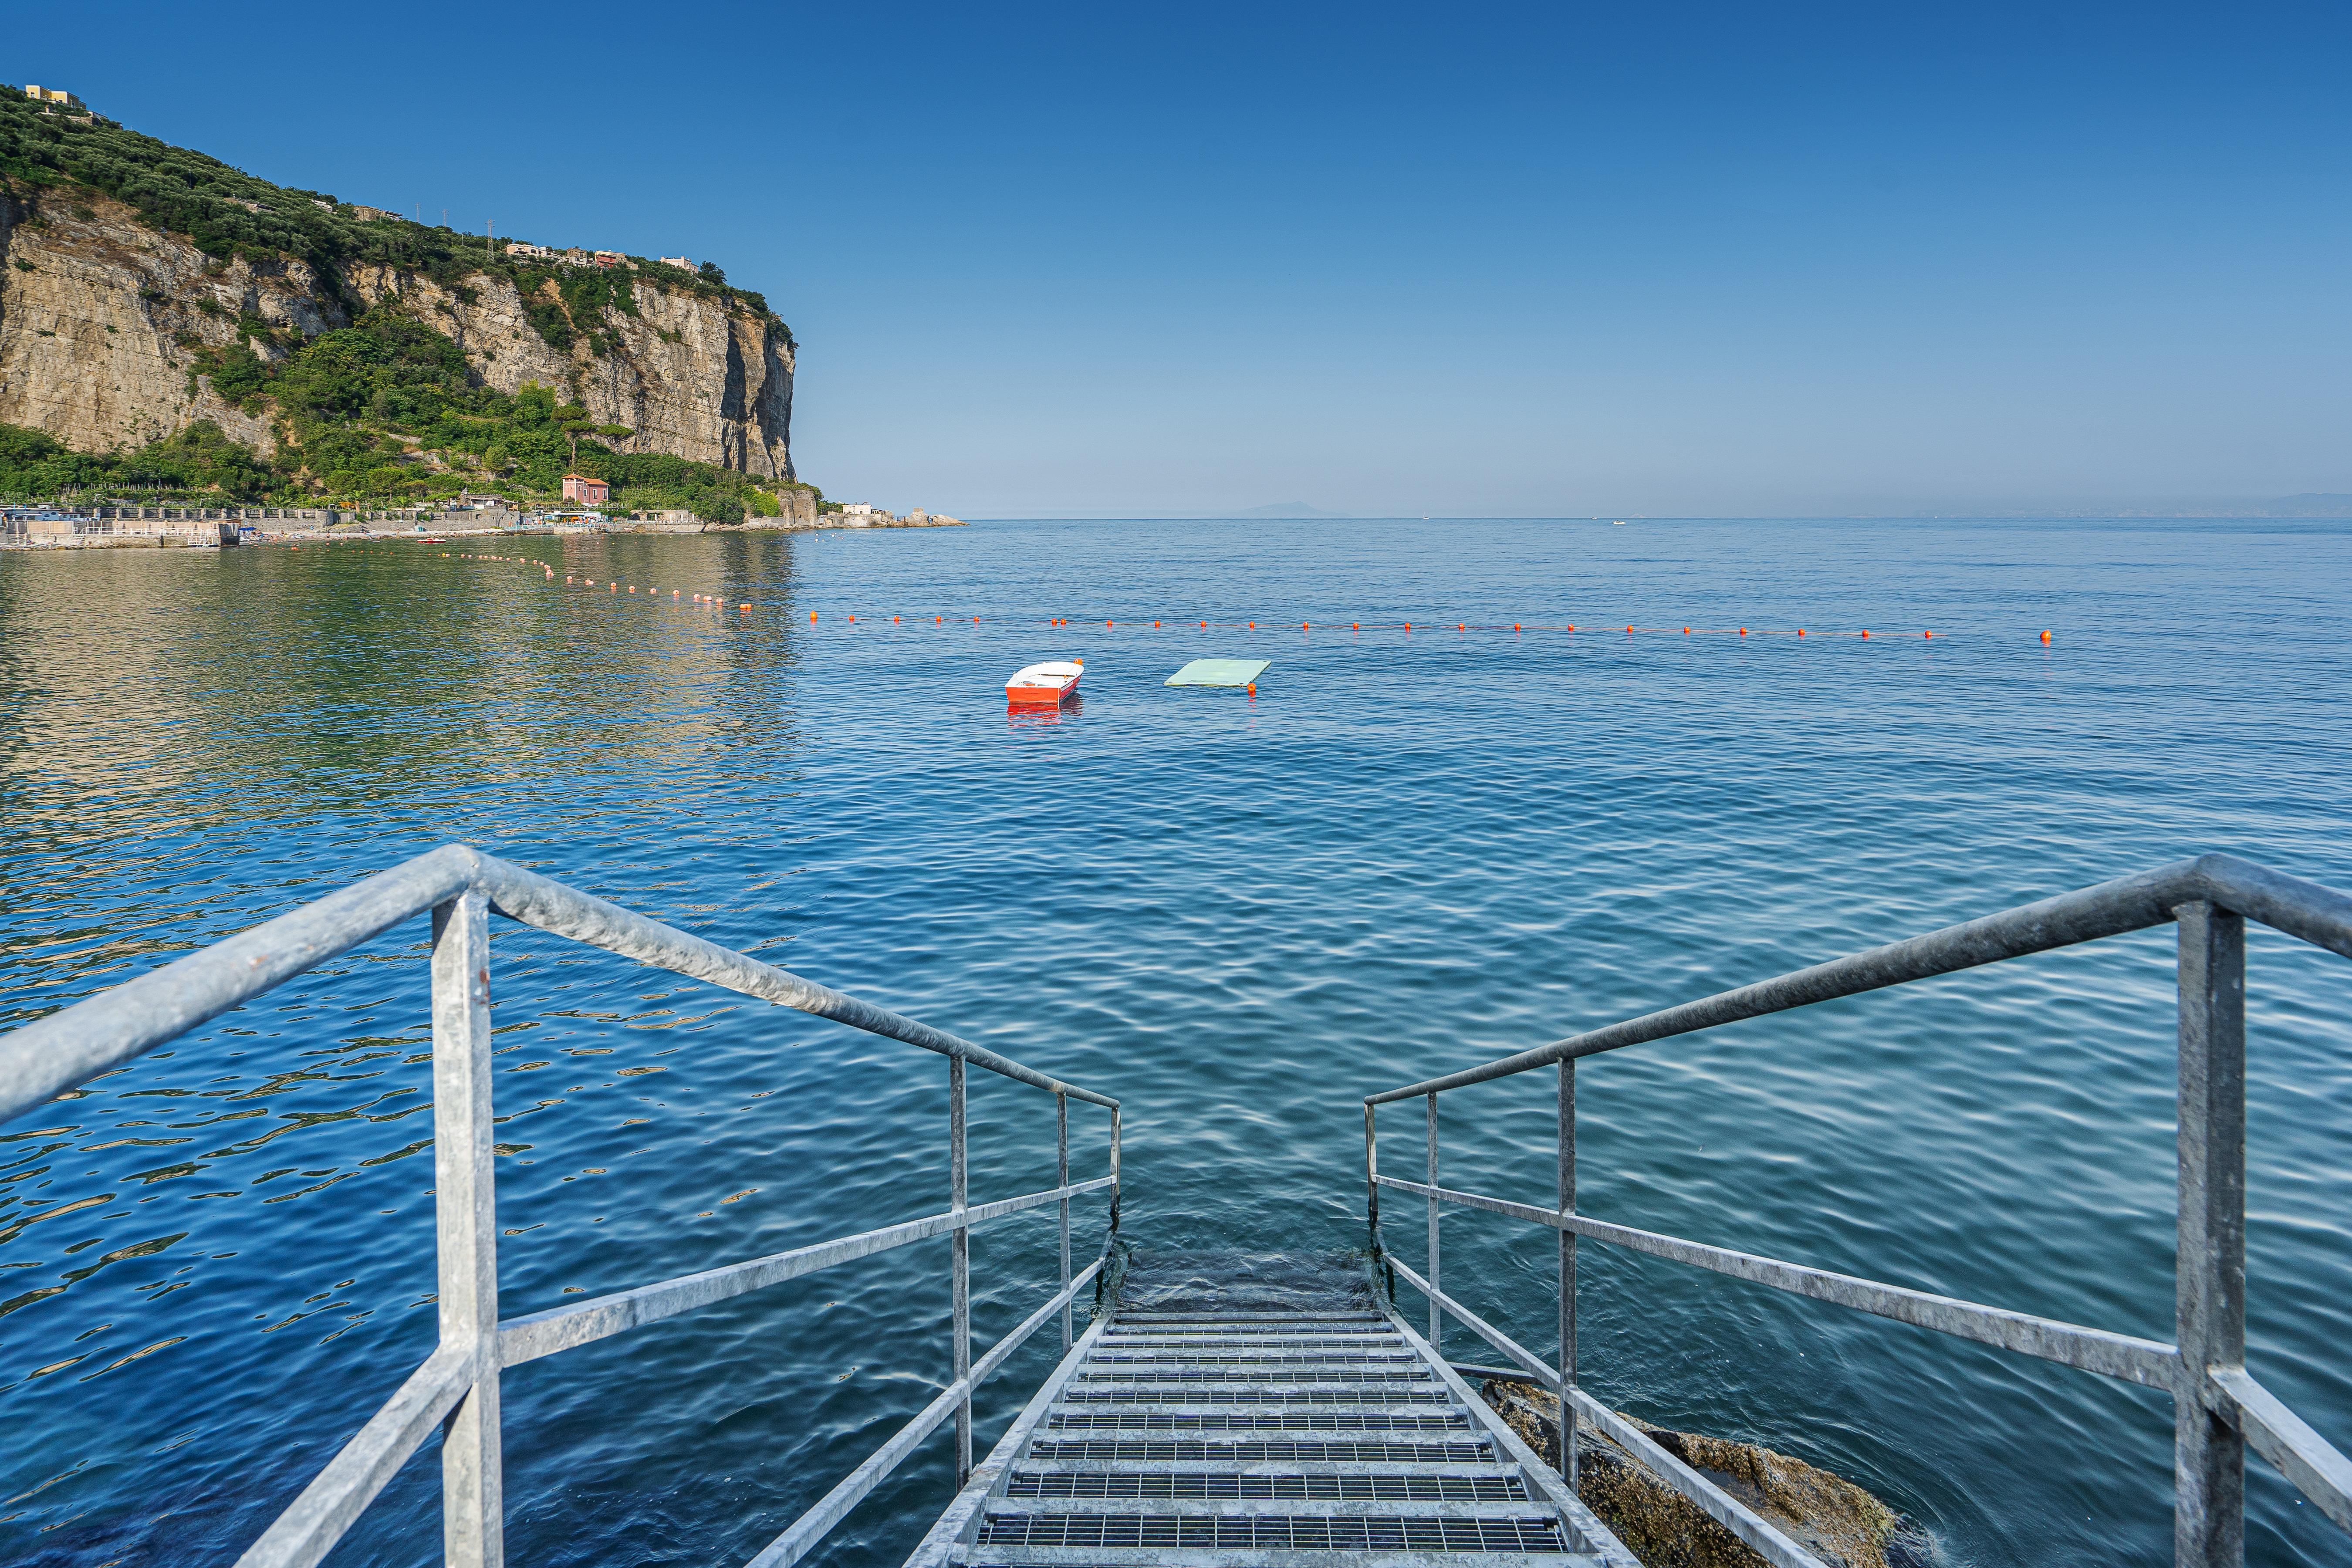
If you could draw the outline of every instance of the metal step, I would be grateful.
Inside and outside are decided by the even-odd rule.
[[[1328,1500],[1389,1499],[1408,1500],[1526,1503],[1529,1495],[1523,1478],[1497,1466],[1491,1473],[1466,1474],[1396,1467],[1374,1473],[1331,1468],[1308,1471],[1294,1467],[1266,1468],[1246,1472],[1204,1467],[1139,1466],[1085,1469],[1022,1468],[1007,1478],[1004,1499],[1139,1499],[1263,1500]]]
[[[1237,1550],[1003,1547],[956,1548],[940,1560],[961,1568],[1605,1568],[1640,1567],[1629,1555],[1621,1564],[1588,1554],[1537,1553],[1276,1552],[1256,1548]]]
[[[1269,1385],[1410,1383],[1442,1388],[1442,1383],[1425,1368],[1410,1363],[1367,1366],[1228,1368],[1141,1365],[1126,1363],[1106,1364],[1098,1360],[1081,1370],[1071,1384],[1075,1389],[1104,1384],[1214,1385],[1223,1384]]]
[[[1437,1476],[1447,1479],[1525,1480],[1524,1472],[1515,1464],[1477,1459],[1436,1459],[1412,1463],[1370,1461],[1328,1465],[1312,1461],[1225,1463],[1187,1460],[1100,1460],[1023,1458],[1015,1460],[1008,1475],[1043,1477],[1121,1475],[1135,1476],[1160,1475],[1238,1477],[1365,1477],[1371,1478]]]
[[[1403,1321],[1388,1314],[1255,1312],[1233,1314],[1121,1314],[1093,1326],[990,1455],[908,1563],[908,1568],[1634,1568],[1631,1558]]]
[[[1129,1405],[1423,1405],[1454,1403],[1454,1392],[1441,1383],[1423,1383],[1420,1387],[1399,1387],[1391,1383],[1363,1387],[1328,1387],[1307,1389],[1255,1384],[1251,1387],[1164,1387],[1150,1384],[1088,1382],[1074,1386],[1063,1399],[1077,1406],[1123,1403]]]
[[[1377,1463],[1430,1464],[1491,1463],[1498,1457],[1493,1443],[1477,1434],[1464,1434],[1445,1441],[1407,1436],[1392,1441],[1375,1437],[1230,1439],[1223,1441],[1138,1435],[1037,1438],[1031,1451],[1034,1458],[1061,1460],[1097,1459],[1122,1462],[1181,1461],[1229,1464],[1257,1463],[1318,1463],[1345,1465]]]
[[[1362,1505],[1354,1512],[1255,1511],[1238,1504],[1221,1509],[1204,1504],[1170,1511],[1066,1510],[1047,1512],[990,1511],[974,1543],[978,1547],[1053,1547],[1349,1552],[1563,1553],[1562,1524],[1557,1516],[1441,1513],[1432,1504],[1401,1514],[1391,1505]]]

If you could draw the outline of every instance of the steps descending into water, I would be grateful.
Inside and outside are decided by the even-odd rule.
[[[1360,1299],[1338,1310],[1118,1310],[1088,1329],[908,1561],[908,1568],[1026,1568],[1030,1565],[1169,1565],[1172,1568],[1363,1568],[1439,1563],[1466,1568],[1638,1568],[1637,1563],[1504,1423],[1395,1316]]]

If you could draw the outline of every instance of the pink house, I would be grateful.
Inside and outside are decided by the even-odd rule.
[[[593,506],[604,504],[610,498],[610,487],[604,480],[568,473],[562,479],[562,495],[565,500]]]

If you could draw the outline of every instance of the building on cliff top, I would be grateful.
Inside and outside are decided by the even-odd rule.
[[[29,84],[25,88],[26,96],[33,100],[71,106],[78,102],[71,91]]]
[[[524,242],[509,242],[505,247],[506,255],[531,258],[552,259],[556,254],[551,247]]]
[[[662,264],[675,267],[686,271],[692,272],[698,270],[698,265],[689,258],[682,255],[675,257],[661,257],[657,258]]]
[[[605,481],[575,474],[567,474],[562,480],[562,498],[589,506],[604,505],[610,498],[610,487]]]

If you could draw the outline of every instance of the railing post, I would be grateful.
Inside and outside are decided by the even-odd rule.
[[[1057,1186],[1066,1189],[1070,1184],[1069,1170],[1066,1094],[1056,1090],[1055,1098],[1057,1124]],[[1070,1226],[1070,1201],[1066,1192],[1059,1203],[1060,1288],[1066,1293],[1072,1273]],[[1072,1304],[1066,1300],[1061,1311],[1062,1345],[1066,1355],[1073,1343]]]
[[[1427,1268],[1431,1291],[1429,1303],[1430,1318],[1429,1342],[1442,1354],[1444,1312],[1436,1293],[1442,1289],[1440,1279],[1440,1233],[1441,1205],[1433,1192],[1427,1202]],[[1434,1092],[1427,1096],[1427,1184],[1433,1190],[1439,1183],[1438,1097]]]
[[[442,1344],[468,1348],[473,1357],[473,1386],[444,1421],[443,1458],[445,1562],[452,1568],[503,1568],[502,1489],[492,1094],[488,907],[483,895],[469,891],[433,910],[431,960],[435,1158],[439,1336]]]
[[[2179,1209],[2176,1269],[2179,1386],[2176,1391],[2176,1563],[2179,1568],[2239,1568],[2243,1561],[2243,1441],[2229,1405],[2208,1377],[2209,1368],[2240,1369],[2244,1351],[2244,948],[2242,918],[2201,900],[2179,906]]]
[[[1572,1395],[1576,1386],[1577,1335],[1578,1237],[1563,1226],[1558,1233],[1559,1285],[1559,1309],[1560,1399],[1559,1461],[1561,1475],[1572,1492],[1578,1484],[1576,1424]],[[1576,1202],[1576,1125],[1574,1058],[1563,1058],[1559,1065],[1557,1154],[1557,1202],[1562,1216],[1574,1213]]]
[[[1111,1179],[1109,1217],[1109,1236],[1115,1240],[1119,1228],[1123,1191],[1121,1173],[1122,1108],[1114,1106],[1111,1111],[1111,1128],[1108,1173]]]
[[[960,1223],[951,1234],[951,1299],[954,1380],[967,1379],[971,1367],[969,1256],[970,1226]],[[966,1121],[966,1063],[961,1054],[950,1057],[951,1206],[961,1220],[968,1207],[968,1181]],[[972,1467],[971,1402],[968,1389],[956,1410],[957,1486],[968,1481]]]

